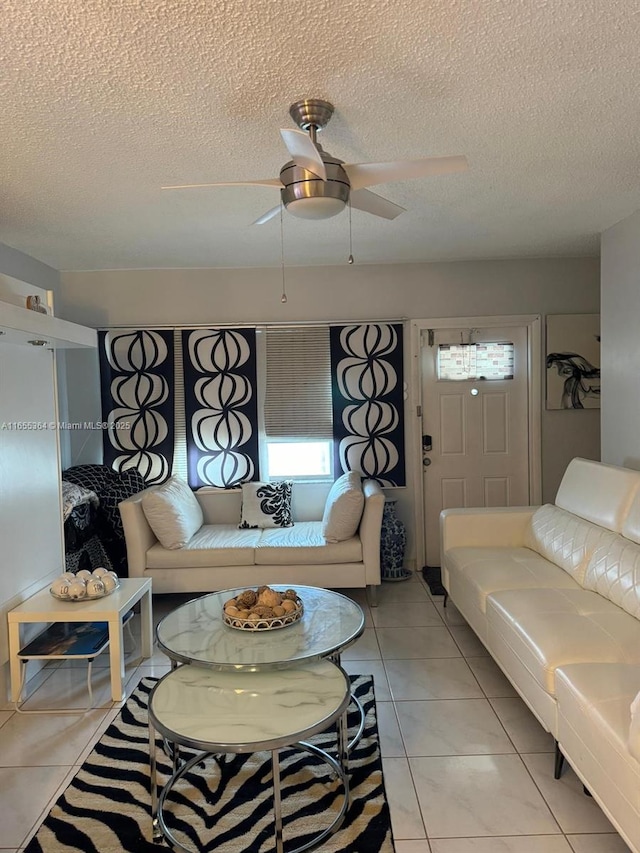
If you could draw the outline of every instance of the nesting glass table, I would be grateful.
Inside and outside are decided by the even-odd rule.
[[[150,723],[176,751],[181,744],[202,750],[204,754],[259,751],[266,748],[272,750],[276,851],[283,851],[277,751],[280,746],[295,744],[316,754],[334,768],[344,788],[344,803],[337,821],[294,853],[315,845],[337,828],[348,807],[348,754],[361,738],[364,727],[364,710],[358,699],[350,693],[348,678],[340,667],[340,654],[364,633],[364,614],[359,605],[339,592],[297,584],[295,588],[305,610],[300,620],[283,628],[251,631],[232,628],[223,621],[223,604],[243,591],[244,587],[208,594],[181,605],[161,620],[156,629],[158,647],[172,660],[172,671],[155,686],[150,698]],[[179,847],[163,822],[163,804],[169,791],[192,765],[178,763],[174,752],[174,773],[158,798],[155,789],[155,765],[152,757],[152,789],[154,828]],[[333,722],[338,721],[338,760],[303,740],[312,733],[321,731]],[[346,706],[354,701],[361,717],[358,730],[347,744]],[[285,715],[280,708],[282,687],[290,681],[297,697]],[[193,717],[193,703],[183,702],[188,692],[205,704]],[[326,707],[318,704],[331,683],[333,698]],[[304,719],[309,706],[321,711],[316,718]],[[270,584],[270,588],[283,593],[289,585]],[[263,695],[260,704],[252,704],[251,696]]]
[[[208,594],[183,604],[161,620],[156,632],[159,647],[174,663],[193,663],[223,671],[260,671],[268,669],[284,669],[302,662],[330,658],[339,664],[340,653],[360,637],[364,629],[364,614],[359,605],[342,594],[330,590],[297,584],[295,588],[303,603],[305,613],[298,622],[279,629],[248,631],[231,628],[223,622],[223,603],[244,591],[242,587]],[[284,593],[287,585],[270,584],[272,589]]]
[[[149,735],[153,837],[156,842],[165,837],[176,850],[192,853],[191,845],[187,846],[165,822],[164,803],[175,786],[195,766],[201,767],[210,758],[223,754],[255,753],[267,750],[271,752],[273,797],[273,823],[276,853],[283,853],[283,823],[279,749],[289,747],[306,750],[328,765],[335,775],[342,790],[341,806],[331,812],[333,818],[328,826],[315,832],[312,837],[287,853],[300,853],[319,844],[341,825],[349,806],[348,760],[346,738],[346,712],[350,690],[348,678],[342,669],[329,660],[320,660],[283,670],[245,673],[212,670],[197,666],[179,666],[163,677],[153,689],[149,699]],[[174,757],[174,771],[158,796],[156,770],[156,731],[171,745]],[[305,739],[324,731],[337,722],[337,758]],[[175,758],[180,745],[195,750],[195,754],[181,764]],[[205,828],[211,828],[211,821],[205,821]],[[177,825],[184,827],[185,817]]]

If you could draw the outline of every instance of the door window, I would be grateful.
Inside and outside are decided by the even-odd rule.
[[[512,380],[514,376],[514,344],[510,342],[484,342],[465,344],[440,344],[438,348],[437,369],[437,377],[438,381],[491,380]]]

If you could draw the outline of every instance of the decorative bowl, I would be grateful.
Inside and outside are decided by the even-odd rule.
[[[49,591],[52,596],[59,600],[72,602],[97,600],[113,593],[120,587],[120,582],[115,572],[105,572],[103,569],[101,574],[88,573],[83,569],[83,575],[78,574],[69,579],[66,573],[53,581]],[[114,580],[109,582],[109,586],[114,581],[112,588],[105,588],[104,578],[107,574]]]
[[[62,595],[58,594],[51,589],[50,590],[50,594],[55,598],[62,601],[76,602],[85,601],[95,601],[110,595],[121,587],[119,582],[114,589],[108,591],[101,595],[90,596],[86,595],[81,598],[73,598],[68,595]]]
[[[224,604],[223,611],[223,620],[225,624],[234,629],[253,632],[269,631],[287,627],[299,621],[304,612],[303,602],[294,590],[287,590],[287,608],[286,612],[271,616],[260,613],[252,612],[252,606],[248,606],[249,616],[246,609],[241,614],[235,604],[237,599],[231,599]],[[257,596],[260,592],[260,590],[246,590],[241,595],[252,593]],[[260,610],[264,610],[264,605],[260,605],[256,602],[253,606]],[[262,589],[273,595],[274,591],[267,587]],[[227,608],[231,605],[231,612],[227,612]],[[281,611],[282,606],[277,605]],[[280,596],[279,592],[274,594]]]

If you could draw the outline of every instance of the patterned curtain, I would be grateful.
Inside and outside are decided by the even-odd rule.
[[[182,331],[184,369],[185,403],[189,483],[193,488],[208,485],[224,488],[230,488],[258,477],[258,421],[256,383],[256,334],[254,329],[199,329]]]
[[[174,370],[173,333],[169,331],[131,330],[122,331],[99,332],[99,351],[103,421],[110,425],[103,433],[104,464],[119,472],[136,469],[149,485],[163,482],[170,476],[174,449]]]
[[[333,425],[335,452],[335,468],[336,472],[359,471],[363,476],[376,479],[383,487],[405,486],[403,363],[403,324],[363,324],[340,327],[334,326],[330,328],[333,401]]]

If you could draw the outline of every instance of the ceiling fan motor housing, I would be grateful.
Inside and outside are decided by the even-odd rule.
[[[326,152],[318,145],[318,150],[325,165],[327,180],[324,181],[313,173],[290,161],[284,165],[280,172],[280,179],[283,185],[281,192],[282,202],[289,212],[302,218],[321,219],[336,215],[343,210],[349,199],[350,183],[341,161]]]

